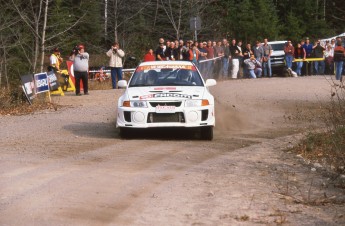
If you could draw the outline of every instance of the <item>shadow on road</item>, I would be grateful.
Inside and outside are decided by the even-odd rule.
[[[63,127],[63,129],[64,129],[71,132],[75,135],[77,136],[81,136],[99,138],[111,138],[109,139],[117,138],[119,137],[118,128],[117,130],[114,123],[106,123],[98,122],[99,123],[90,122],[88,123],[77,123],[69,124]]]
[[[125,139],[136,139],[155,140],[198,140],[200,139],[200,135],[199,131],[195,129],[181,128],[150,128],[148,129],[137,129],[129,130],[128,137],[127,135]],[[118,137],[121,138],[119,129],[118,132]]]
[[[130,135],[124,139],[134,139],[157,140],[200,140],[200,135],[198,131],[194,129],[178,128],[151,128],[147,129],[136,129],[130,130]],[[71,132],[76,136],[84,137],[103,138],[112,139],[116,138],[121,139],[120,130],[116,127],[114,122],[110,123],[76,123],[67,125],[62,128]]]

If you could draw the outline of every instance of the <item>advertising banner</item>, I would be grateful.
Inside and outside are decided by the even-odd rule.
[[[73,68],[73,61],[67,60],[69,61],[66,61],[68,69],[69,76],[75,86],[75,78]],[[80,89],[83,90],[83,85],[84,84],[80,83]]]
[[[60,85],[58,81],[58,78],[54,71],[51,71],[47,73],[48,80],[50,89],[50,91],[54,91],[59,89]]]
[[[25,75],[21,76],[22,90],[23,88],[24,94],[25,94],[27,99],[30,104],[32,104],[32,101],[35,97],[35,87],[34,78],[32,74],[28,74],[30,75]]]
[[[49,90],[49,86],[47,73],[45,72],[43,73],[39,73],[34,75],[35,85],[36,83],[36,93],[48,92]]]

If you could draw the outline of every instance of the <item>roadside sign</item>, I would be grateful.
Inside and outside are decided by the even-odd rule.
[[[190,29],[193,31],[200,30],[201,28],[201,18],[198,16],[194,17],[191,17],[190,20]]]
[[[30,105],[31,103],[32,105],[32,100],[34,99],[35,95],[35,84],[34,82],[33,75],[31,74],[27,75],[25,75],[21,76],[22,88],[27,99]]]
[[[201,29],[201,18],[198,16],[194,17],[191,17],[190,20],[190,28],[193,32],[194,30],[194,40],[197,41],[197,31]]]
[[[59,81],[58,83],[58,79],[54,71],[51,71],[47,73],[48,80],[50,89],[52,91],[58,90],[60,86]]]
[[[36,93],[48,92],[49,90],[49,86],[47,73],[45,72],[43,73],[39,73],[34,75],[35,85],[36,83]]]

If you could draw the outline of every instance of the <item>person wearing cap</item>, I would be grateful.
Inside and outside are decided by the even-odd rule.
[[[50,57],[50,64],[48,68],[48,71],[54,71],[56,72],[60,70],[60,65],[63,61],[63,59],[60,54],[60,50],[58,48],[54,48],[53,51],[53,52]]]
[[[76,94],[77,96],[81,96],[80,89],[80,81],[82,81],[83,85],[83,90],[85,95],[88,95],[88,79],[89,59],[89,55],[86,51],[85,53],[85,49],[84,45],[80,44],[81,45],[76,46],[72,53],[69,60],[73,61],[73,65],[75,81]]]
[[[111,48],[107,51],[106,55],[110,58],[109,63],[109,65],[111,70],[112,88],[115,89],[116,89],[116,82],[122,80],[122,72],[123,64],[122,59],[125,55],[125,53],[120,47],[118,42],[114,42],[114,43]],[[117,81],[116,79],[117,77]]]

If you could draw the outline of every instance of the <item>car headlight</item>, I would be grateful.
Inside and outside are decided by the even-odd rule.
[[[145,101],[124,101],[122,106],[127,107],[142,108],[147,108],[147,102]]]
[[[209,101],[206,99],[202,99],[204,100],[186,100],[185,105],[185,107],[196,107],[205,106],[209,105]]]

